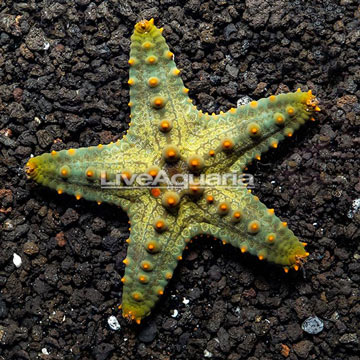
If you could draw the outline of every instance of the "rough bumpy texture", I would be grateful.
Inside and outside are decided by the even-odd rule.
[[[138,322],[149,314],[170,279],[187,243],[197,235],[210,235],[250,253],[264,259],[284,266],[286,272],[291,266],[297,270],[308,254],[301,243],[285,223],[275,216],[273,209],[268,209],[244,187],[204,187],[198,183],[200,174],[222,174],[243,171],[247,165],[271,147],[276,148],[279,141],[291,136],[306,121],[312,119],[313,113],[319,110],[316,99],[311,92],[298,91],[262,99],[218,115],[203,114],[192,105],[175,64],[173,55],[166,44],[161,29],[155,28],[153,20],[144,20],[136,24],[132,39],[129,63],[131,67],[129,80],[130,90],[131,125],[126,137],[116,143],[94,147],[56,151],[30,159],[26,166],[26,172],[32,179],[61,193],[69,193],[77,198],[119,205],[128,213],[131,225],[125,275],[122,280],[124,284],[122,307],[123,315]],[[196,180],[187,188],[164,184],[158,187],[134,189],[125,184],[135,174],[146,173],[155,178],[161,169],[169,176],[176,174],[181,175],[194,174]],[[101,180],[115,180],[117,174],[121,174],[122,184],[119,189],[101,189]]]

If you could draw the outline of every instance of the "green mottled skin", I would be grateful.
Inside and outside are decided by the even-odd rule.
[[[254,196],[244,188],[206,188],[201,197],[194,197],[182,191],[179,205],[170,211],[162,205],[162,197],[166,190],[162,188],[160,197],[153,196],[148,188],[127,190],[126,184],[119,189],[108,190],[100,189],[100,174],[104,169],[109,179],[122,172],[127,171],[133,174],[145,172],[149,167],[155,165],[169,173],[189,173],[186,160],[195,153],[204,159],[203,173],[224,173],[234,171],[240,172],[256,157],[294,131],[318,110],[316,99],[311,94],[299,91],[265,99],[230,111],[225,114],[213,115],[202,114],[192,106],[180,76],[172,71],[177,68],[160,29],[154,26],[152,21],[143,21],[137,25],[131,38],[130,73],[131,125],[126,137],[114,144],[46,154],[30,159],[26,168],[28,175],[39,183],[62,192],[98,202],[106,202],[120,206],[127,212],[131,222],[131,232],[127,254],[122,303],[123,315],[139,322],[148,315],[162,293],[176,266],[189,239],[200,234],[209,234],[245,251],[288,268],[294,266],[307,256],[304,246],[278,217],[274,215]],[[174,144],[180,152],[180,160],[173,164],[166,163],[162,157],[164,146]],[[167,230],[159,233],[153,228],[157,217],[166,220]],[[172,121],[172,129],[167,133],[159,131],[159,122],[165,119]],[[255,137],[249,135],[248,125],[255,122],[259,126],[260,134]],[[153,108],[152,103],[155,96],[164,98],[164,106],[160,109]],[[231,151],[222,151],[223,139],[231,139],[234,145]],[[227,202],[229,213],[221,216],[218,209],[220,202]],[[249,223],[255,220],[259,221],[260,227],[256,233],[249,232]],[[243,216],[239,222],[230,221],[234,210],[240,210]],[[275,112],[284,115],[284,123],[278,126],[274,119]],[[158,77],[159,85],[151,88],[147,80],[152,77]],[[148,247],[149,243],[156,244],[158,252],[152,254]],[[147,261],[152,269],[141,269],[142,261]],[[276,240],[270,243],[267,239],[268,234],[275,234]],[[68,171],[65,178],[60,172],[66,164]],[[89,179],[86,173],[90,169],[94,171],[93,177]],[[214,201],[211,205],[207,200],[208,195],[213,196]],[[289,105],[295,110],[293,114],[288,114]],[[153,56],[156,61],[149,64],[149,56]],[[215,151],[215,156],[208,156],[211,150]],[[149,47],[143,46],[146,42],[150,43]]]

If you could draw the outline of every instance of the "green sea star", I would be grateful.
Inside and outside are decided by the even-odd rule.
[[[86,148],[64,150],[31,158],[26,165],[26,174],[38,183],[57,190],[59,194],[66,193],[82,198],[121,206],[130,217],[131,231],[127,253],[122,300],[123,316],[139,322],[150,313],[169,280],[189,240],[198,234],[208,234],[263,259],[282,265],[287,272],[290,267],[297,269],[308,255],[303,245],[280,219],[245,188],[220,186],[204,187],[197,182],[199,175],[241,173],[249,162],[257,158],[271,147],[276,148],[279,141],[290,135],[319,109],[317,99],[309,92],[298,91],[262,99],[218,115],[203,114],[192,105],[174,62],[174,57],[167,45],[160,29],[155,27],[153,20],[144,20],[135,25],[130,52],[130,89],[131,125],[125,137],[118,143]],[[134,188],[125,183],[136,174],[145,173],[151,179],[159,175],[163,170],[168,176],[194,174],[196,179],[189,187],[181,188],[162,183],[158,186]],[[101,180],[113,181],[120,172],[122,180],[120,188],[101,188]]]

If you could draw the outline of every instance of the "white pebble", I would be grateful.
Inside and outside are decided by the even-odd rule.
[[[174,318],[176,318],[178,314],[178,310],[174,309],[176,310],[173,310],[173,314],[171,316]]]
[[[347,213],[348,218],[353,218],[354,215],[359,211],[360,207],[360,198],[356,199],[352,202],[352,208],[348,211],[348,215]]]
[[[190,301],[184,297],[182,302],[184,303],[182,304],[188,305]]]
[[[18,254],[14,253],[13,256],[13,261],[14,265],[18,268],[22,265],[22,260],[20,256]]]
[[[211,358],[213,356],[212,353],[205,349],[204,352],[204,357],[209,358]]]
[[[237,101],[237,107],[240,107],[242,105],[246,105],[252,101],[253,99],[248,96],[244,96],[240,98]]]
[[[310,334],[317,334],[321,332],[323,330],[324,326],[323,321],[316,316],[312,317],[310,317],[305,320],[302,325],[302,329],[306,332]]]
[[[41,352],[42,350],[42,354],[47,355],[49,355],[49,353],[47,349],[46,348],[42,348]]]
[[[44,51],[45,50],[48,50],[50,46],[50,43],[49,42],[45,42],[43,46]]]
[[[111,329],[115,331],[119,330],[121,327],[116,317],[112,315],[108,319],[108,324]]]

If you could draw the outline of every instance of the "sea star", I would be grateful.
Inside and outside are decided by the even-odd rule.
[[[205,187],[199,180],[201,175],[234,173],[241,173],[253,159],[260,159],[260,155],[271,147],[275,148],[285,136],[291,136],[296,129],[310,119],[315,111],[319,111],[318,102],[311,92],[298,91],[262,99],[218,115],[204,114],[193,106],[174,62],[174,54],[170,52],[160,29],[155,26],[153,20],[138,22],[131,38],[130,67],[130,87],[131,127],[121,141],[95,147],[54,151],[30,159],[26,166],[26,175],[41,184],[76,197],[118,205],[126,211],[130,219],[131,228],[123,282],[122,308],[123,316],[138,322],[149,314],[169,281],[187,243],[196,235],[208,234],[254,255],[283,266],[286,272],[292,267],[297,270],[308,254],[304,245],[282,221],[244,187],[214,185]],[[182,177],[193,173],[196,179],[187,186],[180,187],[161,181],[159,186],[143,186],[135,187],[128,184],[137,174],[144,174],[148,180],[156,179],[160,173],[169,176],[176,175]],[[121,174],[121,186],[116,188],[103,188],[101,184],[116,179],[117,174]]]

